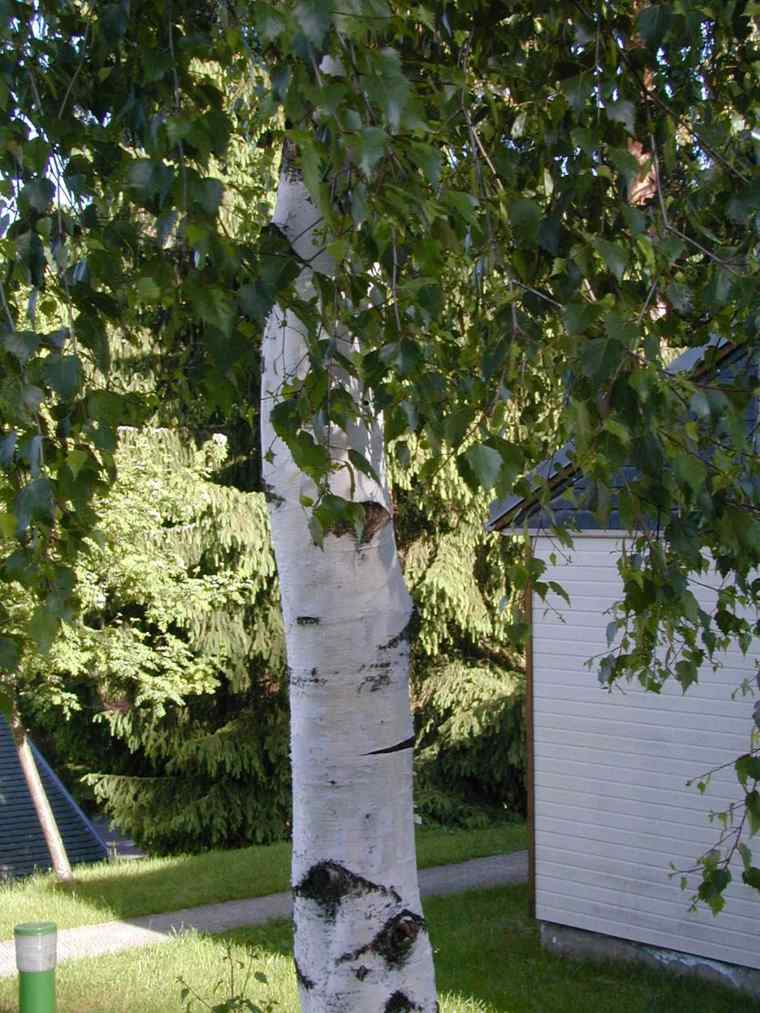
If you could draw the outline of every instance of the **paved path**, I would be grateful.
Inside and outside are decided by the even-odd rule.
[[[192,928],[205,933],[218,933],[237,928],[261,924],[272,919],[291,917],[291,900],[289,892],[265,897],[207,905],[122,921],[114,921],[59,931],[58,937],[58,962],[85,956],[96,956],[169,941],[179,933]],[[470,860],[464,863],[420,870],[420,884],[422,896],[443,895],[525,881],[528,875],[528,852]],[[16,975],[14,942],[0,942],[0,978]]]

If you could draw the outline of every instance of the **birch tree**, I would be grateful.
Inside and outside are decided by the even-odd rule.
[[[368,392],[349,382],[355,417],[342,429],[328,425],[317,447],[329,458],[330,475],[322,489],[296,462],[289,446],[276,434],[286,391],[299,387],[307,377],[310,346],[322,341],[347,360],[353,352],[352,336],[310,334],[296,314],[275,305],[264,332],[261,433],[274,546],[280,579],[289,669],[293,787],[293,882],[296,926],[295,961],[303,1011],[436,1010],[431,950],[418,892],[412,813],[412,749],[414,742],[408,688],[409,630],[412,609],[396,550],[389,493],[384,472],[384,442],[380,418],[363,424],[361,402]],[[288,148],[284,157],[273,221],[305,266],[296,282],[302,299],[315,295],[314,274],[332,275],[335,263],[325,248],[320,215],[306,190],[295,150]],[[350,527],[335,527],[315,537],[308,510],[319,502],[324,512],[334,497],[355,506]],[[328,365],[328,384],[342,370]]]
[[[98,520],[92,497],[112,480],[115,426],[149,419],[156,405],[95,383],[91,365],[107,373],[109,326],[150,325],[166,350],[166,381],[196,392],[222,413],[252,397],[239,367],[264,352],[262,425],[293,681],[297,779],[319,769],[321,735],[356,774],[381,779],[408,760],[406,742],[401,643],[392,648],[388,690],[358,691],[380,648],[405,629],[406,598],[393,561],[392,510],[384,485],[381,444],[401,461],[414,440],[430,455],[422,483],[452,459],[468,484],[500,497],[521,488],[532,465],[568,439],[594,488],[602,521],[613,495],[632,529],[655,512],[663,538],[642,541],[623,575],[632,649],[608,658],[606,676],[689,682],[729,637],[751,637],[741,607],[757,602],[760,541],[755,442],[746,425],[755,383],[739,376],[715,388],[696,375],[671,377],[664,367],[674,349],[726,340],[758,347],[758,36],[756,4],[611,0],[589,7],[580,0],[399,4],[385,0],[311,0],[215,6],[145,0],[134,5],[10,1],[2,11],[5,211],[0,461],[7,474],[0,529],[12,544],[2,563],[3,578],[32,588],[38,604],[28,624],[3,631],[0,664],[11,673],[26,651],[43,649],[77,605],[69,564]],[[301,974],[336,1010],[341,975],[365,965],[381,984],[366,1009],[431,1008],[432,976],[413,883],[380,854],[390,838],[373,785],[368,822],[377,826],[360,869],[350,816],[333,804],[338,772],[299,794],[295,880]],[[232,236],[221,212],[236,196],[219,171],[231,142],[289,144],[299,169],[287,162],[275,221],[254,243]],[[737,763],[737,800],[747,832],[760,826],[757,740]],[[696,611],[686,580],[702,573],[709,553],[728,580],[713,614]],[[383,957],[383,926],[399,915],[408,944],[404,971]],[[725,853],[705,864],[705,899],[716,899],[730,876]],[[656,667],[663,637],[678,644],[679,664],[671,670]],[[387,576],[379,602],[364,610],[366,580]],[[38,329],[35,312],[59,307],[60,329]],[[514,566],[512,584],[541,586],[541,573]],[[757,861],[743,838],[746,882],[760,883]],[[625,462],[637,475],[619,495],[614,481]],[[388,708],[389,737],[364,720]],[[399,831],[401,864],[410,862],[409,829]],[[319,906],[328,883],[341,899]],[[325,686],[301,684],[314,667]],[[367,912],[375,935],[360,930]],[[353,694],[350,724],[343,693]]]

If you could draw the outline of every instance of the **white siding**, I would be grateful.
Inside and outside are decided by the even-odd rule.
[[[569,592],[571,605],[554,595],[545,603],[533,595],[533,631],[536,914],[541,919],[760,969],[760,896],[741,883],[741,862],[737,862],[724,911],[716,918],[708,911],[688,912],[698,879],[691,877],[692,890],[680,890],[680,876],[670,877],[671,866],[686,868],[719,837],[719,827],[709,822],[708,814],[738,800],[741,793],[731,766],[715,775],[705,796],[685,783],[711,768],[732,761],[749,747],[753,698],[730,695],[744,677],[753,675],[760,647],[745,658],[737,649],[725,654],[725,667],[716,674],[708,667],[684,696],[675,681],[658,696],[627,683],[611,693],[599,686],[595,671],[584,664],[587,659],[606,652],[607,609],[622,595],[616,564],[621,540],[611,537],[577,538],[571,554],[545,537],[535,539],[535,554],[546,560],[555,555],[544,579],[556,580]],[[711,597],[709,589],[694,587],[694,594],[706,605]]]

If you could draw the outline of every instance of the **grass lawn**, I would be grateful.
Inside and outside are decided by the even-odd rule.
[[[760,1013],[760,1004],[729,991],[697,981],[623,965],[598,965],[553,957],[540,949],[536,927],[527,914],[527,888],[520,886],[427,900],[424,906],[434,944],[442,1013]],[[59,1013],[172,1013],[181,1009],[176,978],[182,976],[203,996],[210,999],[215,984],[226,971],[222,937],[182,936],[164,945],[124,954],[66,963],[58,971]],[[292,935],[289,923],[278,922],[259,928],[234,932],[226,938],[234,942],[233,957],[245,961],[248,947],[255,953],[255,970],[264,972],[270,981],[267,987],[254,981],[247,991],[250,999],[277,998],[282,1013],[296,1013],[295,982],[290,955]],[[14,1011],[15,981],[0,980],[0,1013]],[[223,989],[214,998],[218,1003],[227,996]]]
[[[35,876],[14,885],[0,887],[0,939],[11,939],[15,923],[34,920],[53,920],[60,929],[169,911],[210,903],[261,896],[289,889],[290,844],[279,844],[196,855],[101,864],[75,869],[76,880],[73,885],[60,884],[53,875]],[[418,866],[428,867],[501,853],[509,853],[527,848],[527,831],[523,823],[504,823],[477,830],[420,829],[417,833]]]

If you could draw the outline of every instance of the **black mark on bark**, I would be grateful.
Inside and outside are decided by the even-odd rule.
[[[387,964],[391,966],[401,966],[405,963],[409,956],[419,933],[425,929],[425,920],[419,915],[405,909],[389,920],[375,938],[371,945],[373,950],[383,957]]]
[[[297,980],[301,986],[306,990],[311,990],[314,986],[314,981],[304,974],[297,961],[294,958],[294,963]]]
[[[301,626],[318,625],[321,621],[319,617],[307,616],[299,616],[296,620],[297,625]]]
[[[341,902],[348,896],[360,896],[372,892],[377,892],[390,897],[396,903],[400,902],[400,898],[396,891],[374,883],[352,872],[337,862],[328,861],[313,865],[293,890],[294,895],[314,901],[321,907],[327,917],[334,918]]]
[[[355,970],[355,976],[359,981],[363,981],[370,972],[368,968],[364,965],[360,965],[360,967]]]
[[[290,670],[289,677],[290,685],[294,687],[313,686],[326,685],[327,679],[319,676],[317,667],[315,667],[310,670],[309,675],[304,675],[294,676]]]
[[[373,751],[361,755],[368,756],[393,753],[407,749],[413,748],[415,743],[415,735],[394,745]]]
[[[375,692],[390,684],[390,676],[391,662],[381,662],[370,665],[369,667],[373,674],[366,676],[359,685],[357,692],[361,693],[365,687],[368,687],[370,692]],[[362,666],[362,671],[365,667],[366,666]]]
[[[271,484],[265,482],[263,485],[265,499],[267,503],[271,504],[275,507],[278,507],[285,502],[284,498],[277,493],[276,492]]]
[[[409,1013],[423,1008],[413,1003],[402,991],[396,991],[389,998],[384,1008],[384,1013]]]
[[[405,964],[420,932],[426,929],[425,920],[419,915],[405,909],[388,920],[380,931],[370,943],[353,951],[342,954],[336,961],[336,965],[355,960],[367,953],[371,952],[381,956],[388,966],[398,968]]]

